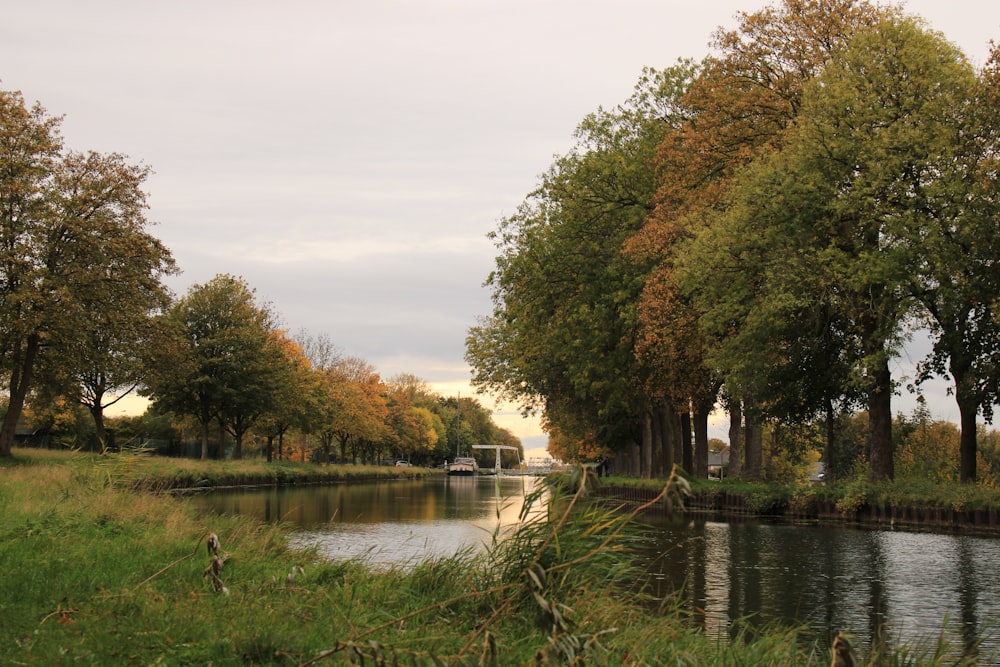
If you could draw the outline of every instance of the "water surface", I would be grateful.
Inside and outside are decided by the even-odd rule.
[[[1000,576],[1000,540],[976,536],[778,524],[751,521],[721,522],[699,517],[671,520],[649,518],[653,526],[644,554],[647,580],[655,594],[664,598],[677,594],[694,622],[722,641],[732,636],[739,623],[752,627],[775,624],[808,625],[822,644],[845,629],[865,648],[881,631],[890,645],[930,641],[941,634],[958,649],[984,656],[1000,656]],[[365,557],[377,565],[405,565],[431,557],[451,555],[465,549],[481,549],[517,521],[524,495],[538,481],[532,478],[442,477],[425,480],[405,480],[235,492],[215,492],[191,500],[206,511],[247,514],[266,521],[282,520],[297,525],[296,540],[331,558]]]
[[[466,549],[482,549],[491,543],[495,533],[516,524],[525,497],[539,480],[531,477],[443,477],[426,480],[402,480],[317,486],[258,489],[230,492],[215,492],[193,498],[192,502],[208,511],[253,516],[264,521],[285,521],[299,527],[295,537],[298,543],[316,547],[321,554],[331,558],[363,557],[378,565],[403,565],[431,557],[452,555]]]
[[[826,643],[841,629],[852,633],[865,647],[881,634],[889,644],[928,642],[942,634],[949,643],[970,654],[997,655],[1000,648],[1000,579],[996,575],[1000,556],[1000,541],[993,538],[913,532],[795,525],[749,521],[723,522],[699,519],[679,521],[658,520],[649,545],[651,579],[661,597],[678,592],[697,622],[712,636],[730,637],[739,621],[751,627],[775,623],[808,625]]]

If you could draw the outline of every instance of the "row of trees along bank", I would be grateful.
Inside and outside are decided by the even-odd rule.
[[[642,476],[665,476],[675,462],[702,478],[707,472],[708,416],[719,404],[730,414],[730,474],[752,480],[763,476],[765,431],[783,443],[802,427],[822,434],[826,469],[836,473],[856,463],[838,460],[842,430],[852,414],[866,415],[866,447],[859,458],[872,481],[892,479],[897,471],[891,399],[896,387],[889,365],[916,331],[929,335],[932,351],[919,364],[916,384],[935,376],[950,376],[960,415],[959,478],[968,483],[977,478],[977,416],[990,420],[1000,385],[1000,327],[996,299],[1000,282],[1000,178],[1000,52],[996,47],[978,72],[956,47],[899,7],[849,0],[788,0],[737,17],[738,27],[713,34],[713,56],[644,71],[632,97],[615,109],[598,109],[578,125],[576,146],[555,161],[515,213],[502,219],[493,236],[499,252],[490,278],[494,311],[469,331],[466,354],[478,386],[543,413],[553,452],[568,460],[612,457],[621,469]]]
[[[489,412],[473,399],[441,398],[414,376],[402,375],[387,382],[364,360],[343,355],[326,337],[303,333],[294,339],[278,328],[270,306],[256,304],[254,290],[241,278],[222,274],[174,299],[161,281],[178,270],[169,250],[148,231],[146,193],[141,189],[150,169],[133,165],[122,155],[65,151],[59,132],[60,119],[49,116],[39,104],[28,107],[19,93],[0,91],[0,365],[7,402],[0,431],[0,456],[9,456],[19,430],[53,437],[70,446],[84,446],[91,435],[101,449],[108,443],[105,410],[136,390],[152,400],[148,418],[112,420],[120,439],[144,440],[157,436],[176,441],[184,431],[197,431],[203,458],[208,456],[211,431],[232,437],[234,458],[241,458],[247,438],[265,441],[266,457],[282,456],[285,435],[308,436],[322,460],[375,462],[389,456],[434,464],[454,455],[458,444],[521,446],[511,433],[494,425]],[[76,417],[80,409],[87,411],[94,428],[86,429]]]
[[[153,398],[153,410],[193,417],[200,434],[203,458],[207,457],[210,426],[216,423],[233,437],[233,458],[242,458],[245,438],[249,433],[266,440],[265,455],[283,457],[286,435],[308,436],[318,460],[378,462],[390,456],[433,465],[454,456],[457,449],[473,444],[521,447],[518,438],[493,424],[490,412],[472,398],[442,398],[417,377],[403,373],[385,382],[369,362],[342,354],[325,335],[313,336],[303,332],[292,338],[276,327],[268,307],[256,305],[253,292],[243,281],[229,276],[218,276],[207,284],[192,286],[188,294],[171,305],[159,322],[163,341],[144,357],[143,391]],[[310,446],[297,439],[299,449]]]

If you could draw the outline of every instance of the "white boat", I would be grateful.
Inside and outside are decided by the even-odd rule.
[[[460,399],[457,403],[456,420],[456,457],[452,463],[447,465],[448,476],[472,476],[477,475],[479,471],[479,467],[476,461],[473,457],[464,457],[460,456],[461,451],[460,444],[461,406],[460,407]]]
[[[448,465],[448,476],[472,476],[478,473],[479,467],[475,459],[471,457],[457,457],[453,462]]]

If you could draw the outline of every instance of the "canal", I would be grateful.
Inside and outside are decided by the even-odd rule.
[[[802,526],[752,521],[714,521],[698,516],[679,519],[648,518],[652,525],[644,558],[652,590],[660,597],[678,596],[679,603],[707,633],[724,641],[741,624],[752,628],[776,624],[807,624],[823,643],[842,629],[848,631],[865,648],[880,631],[889,645],[932,641],[941,634],[952,646],[983,655],[1000,655],[1000,576],[1000,540],[983,537],[835,527]],[[295,540],[332,559],[361,557],[376,565],[403,565],[468,549],[483,549],[500,532],[516,524],[524,496],[538,482],[532,478],[446,478],[209,493],[190,500],[207,513],[241,513],[266,521],[282,520],[296,526]]]

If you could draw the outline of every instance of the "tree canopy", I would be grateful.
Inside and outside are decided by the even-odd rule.
[[[259,417],[273,408],[277,402],[279,381],[288,377],[291,362],[283,349],[269,310],[256,304],[253,291],[244,280],[228,275],[219,275],[203,285],[193,285],[186,295],[174,303],[161,320],[161,338],[147,360],[146,392],[151,396],[159,408],[195,417],[202,428],[202,458],[207,458],[207,429],[212,419],[217,419],[236,439],[235,458],[242,456],[242,437]]]
[[[935,347],[917,380],[950,373],[962,416],[962,480],[975,480],[975,417],[990,417],[997,394],[997,234],[997,53],[978,74],[959,50],[902,9],[853,0],[787,0],[753,13],[741,13],[736,30],[715,33],[716,55],[655,80],[647,72],[632,99],[611,113],[600,111],[580,124],[576,149],[558,159],[515,215],[501,220],[496,237],[501,252],[488,283],[493,289],[494,314],[470,331],[466,350],[478,386],[545,412],[546,426],[561,453],[610,453],[623,460],[639,459],[637,471],[647,475],[670,446],[648,448],[647,441],[666,443],[672,420],[649,408],[663,403],[695,419],[713,408],[721,390],[734,419],[745,420],[745,451],[731,443],[745,477],[759,476],[760,422],[792,426],[824,419],[827,463],[834,469],[839,416],[863,405],[868,417],[867,465],[874,481],[894,476],[891,398],[897,387],[889,365],[915,330],[929,329]],[[682,424],[680,463],[701,476],[699,425],[695,424],[695,456],[688,458],[687,426]]]
[[[19,93],[0,90],[0,360],[9,401],[0,432],[0,455],[9,457],[17,423],[29,392],[38,386],[53,392],[53,386],[74,377],[90,400],[95,417],[99,419],[103,392],[134,383],[135,375],[130,361],[144,333],[139,321],[163,306],[168,294],[160,279],[175,270],[171,254],[148,230],[146,195],[142,188],[150,169],[132,164],[121,154],[79,153],[65,150],[59,131],[60,119],[49,116],[39,104],[28,109]]]

